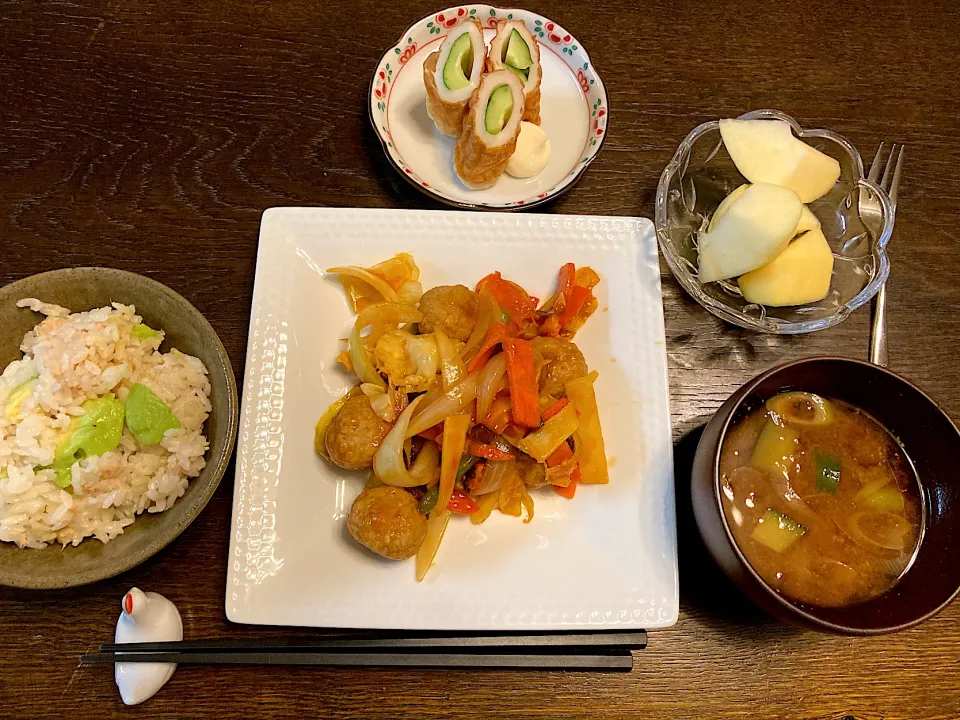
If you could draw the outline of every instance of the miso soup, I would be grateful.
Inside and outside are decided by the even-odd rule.
[[[765,582],[790,599],[815,606],[836,607],[867,601],[892,588],[909,567],[922,534],[923,510],[918,478],[909,460],[895,438],[875,420],[849,403],[800,392],[779,393],[736,423],[728,433],[721,452],[720,465],[722,499],[728,524],[742,553]]]

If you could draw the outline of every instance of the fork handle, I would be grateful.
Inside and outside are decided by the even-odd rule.
[[[888,363],[886,319],[886,286],[884,282],[875,298],[873,309],[873,314],[871,335],[870,362],[885,368]]]

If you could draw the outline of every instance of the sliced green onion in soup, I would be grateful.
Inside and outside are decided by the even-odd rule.
[[[823,425],[832,422],[833,418],[832,407],[828,401],[818,395],[804,392],[788,392],[779,394],[767,400],[766,405],[767,409],[781,418],[786,422],[798,425]]]
[[[751,534],[752,539],[778,553],[782,553],[808,532],[805,527],[788,517],[770,508],[766,511]]]
[[[816,484],[817,490],[833,495],[837,494],[841,476],[841,464],[840,460],[825,454],[817,453],[816,458]]]

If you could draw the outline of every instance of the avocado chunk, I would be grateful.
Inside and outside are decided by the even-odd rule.
[[[502,131],[514,108],[513,96],[509,85],[500,85],[491,92],[485,112],[485,127],[488,133],[495,135]]]
[[[141,445],[152,445],[161,442],[166,431],[181,427],[180,422],[166,403],[145,385],[137,383],[132,386],[127,397],[126,406],[126,424]]]
[[[453,42],[443,69],[443,80],[446,87],[451,90],[457,90],[470,85],[470,80],[466,74],[472,70],[473,60],[472,44],[469,33],[464,33]]]
[[[55,453],[53,467],[56,472],[56,481],[59,486],[65,488],[71,483],[71,467],[79,459],[89,456],[100,456],[118,446],[122,435],[124,412],[124,404],[110,393],[101,398],[88,400],[82,404],[83,414],[73,420],[70,428],[60,442]]]
[[[529,71],[529,69],[532,65],[532,59],[529,47],[517,30],[512,30],[507,42],[506,49],[503,60],[512,69]]]
[[[16,420],[21,411],[23,401],[32,393],[34,386],[37,382],[37,378],[33,378],[24,382],[12,389],[7,398],[5,408],[5,413],[8,420],[12,422]]]
[[[151,339],[160,335],[160,332],[142,323],[139,323],[133,327],[132,332],[133,336],[141,340]]]

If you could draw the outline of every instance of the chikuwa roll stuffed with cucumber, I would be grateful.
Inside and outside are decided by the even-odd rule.
[[[438,50],[427,57],[423,67],[424,82],[426,89],[426,106],[428,114],[440,132],[453,137],[460,135],[469,99],[479,83],[485,65],[486,51],[481,24],[476,20],[468,20],[451,29]]]
[[[473,92],[461,132],[454,149],[454,168],[461,181],[470,189],[482,189],[492,186],[504,171],[508,162],[515,151],[524,109],[523,82],[512,70],[502,69],[483,75],[478,86]]]
[[[500,20],[497,25],[497,32],[491,43],[486,62],[487,72],[503,69],[511,71],[522,81],[525,99],[524,121],[540,125],[540,98],[541,72],[539,46],[537,39],[529,32],[522,20]]]

